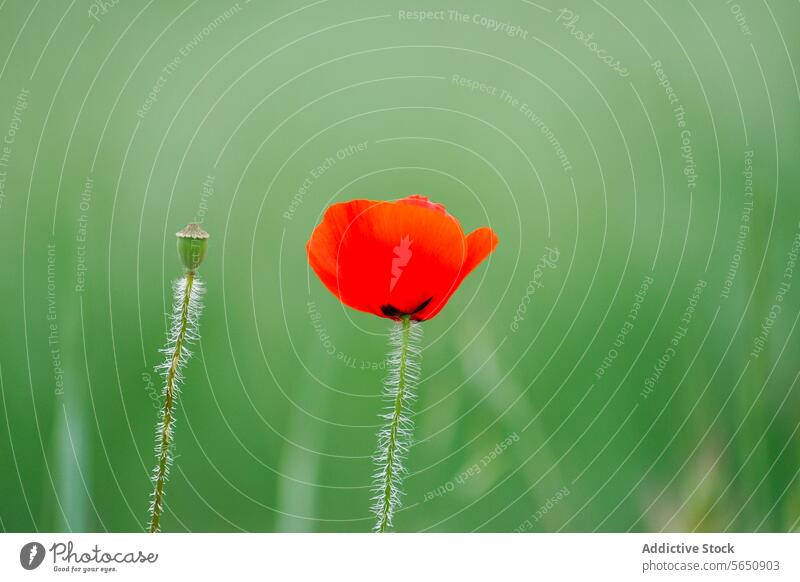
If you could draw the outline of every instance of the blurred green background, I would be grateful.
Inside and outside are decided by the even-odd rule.
[[[173,233],[197,219],[213,238],[201,273],[207,286],[201,338],[187,372],[176,429],[176,460],[168,487],[164,531],[369,531],[369,490],[388,321],[342,308],[307,268],[304,244],[329,203],[360,197],[390,199],[418,192],[445,204],[468,230],[490,224],[502,240],[497,252],[471,276],[439,316],[424,325],[424,374],[415,408],[416,434],[397,531],[792,531],[800,524],[798,351],[800,212],[800,90],[798,82],[800,7],[797,2],[666,1],[474,2],[188,2],[3,0],[0,4],[0,298],[0,524],[5,531],[141,531],[146,522],[160,377],[154,372],[165,339],[171,280],[181,274]]]

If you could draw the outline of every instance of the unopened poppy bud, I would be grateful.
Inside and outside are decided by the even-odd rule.
[[[206,254],[208,245],[209,234],[202,229],[198,223],[189,223],[185,228],[176,233],[177,239],[177,247],[178,253],[187,271],[193,272],[200,266]]]

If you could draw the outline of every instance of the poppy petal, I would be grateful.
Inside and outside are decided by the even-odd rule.
[[[465,277],[490,254],[494,251],[499,241],[497,236],[491,228],[487,227],[482,227],[472,232],[466,237],[467,245],[467,257],[462,270],[463,277]]]
[[[413,317],[420,320],[432,319],[441,310],[466,277],[495,249],[498,243],[498,239],[492,228],[484,227],[473,232],[466,237],[466,256],[462,267],[454,284],[447,294],[436,303],[432,304],[429,309],[422,310]]]
[[[449,216],[444,205],[432,202],[425,196],[415,194],[399,200],[399,203],[415,205],[435,210],[441,213]]]

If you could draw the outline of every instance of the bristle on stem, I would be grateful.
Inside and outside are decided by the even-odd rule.
[[[152,478],[154,489],[150,505],[150,519],[148,528],[151,533],[160,532],[160,521],[163,509],[164,485],[169,475],[172,458],[171,450],[173,441],[176,408],[180,385],[183,379],[182,371],[191,356],[187,345],[199,340],[198,323],[202,308],[203,285],[194,271],[188,271],[186,275],[173,283],[173,302],[169,335],[166,346],[161,350],[166,360],[156,368],[164,378],[163,403],[160,420],[156,428],[156,442],[155,451],[157,462]]]
[[[406,472],[404,462],[413,439],[413,424],[408,408],[415,398],[415,390],[420,378],[421,366],[421,342],[422,330],[420,325],[406,316],[394,328],[390,335],[391,350],[388,355],[387,367],[389,372],[384,382],[384,396],[387,406],[381,417],[385,423],[378,432],[378,449],[374,457],[377,468],[374,477],[373,494],[373,510],[377,519],[374,531],[382,533],[389,531],[393,526],[394,515],[401,505],[402,492],[401,487],[403,478]]]

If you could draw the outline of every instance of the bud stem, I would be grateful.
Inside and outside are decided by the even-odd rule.
[[[161,422],[157,430],[157,465],[155,469],[153,480],[155,485],[151,507],[151,517],[149,527],[150,534],[160,531],[160,520],[163,508],[164,486],[168,475],[171,458],[170,453],[177,395],[177,383],[180,367],[185,358],[184,354],[187,335],[191,323],[192,296],[196,275],[194,271],[188,270],[184,279],[182,299],[176,296],[176,301],[180,300],[179,311],[173,311],[178,320],[173,322],[173,330],[174,338],[170,342],[165,376],[164,399]]]

